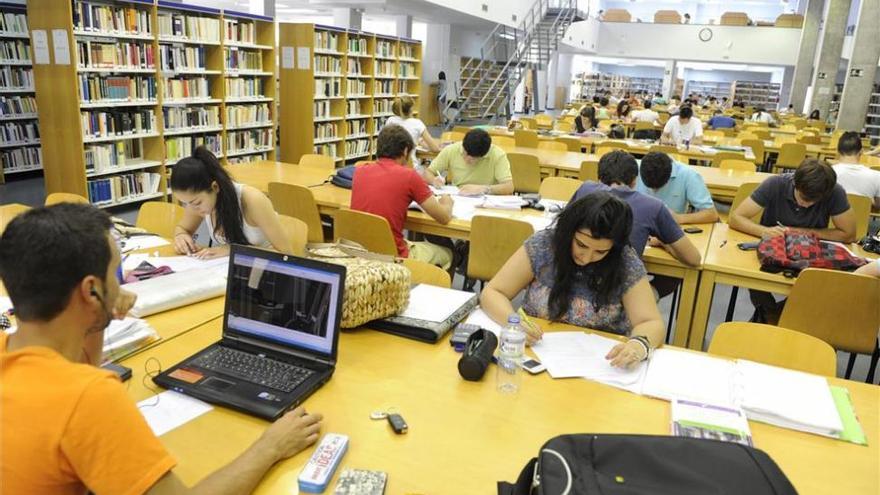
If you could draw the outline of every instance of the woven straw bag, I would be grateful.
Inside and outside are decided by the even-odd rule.
[[[347,270],[343,299],[341,328],[354,328],[371,321],[399,314],[408,306],[411,283],[411,275],[409,270],[398,263],[394,257],[372,253],[355,243],[341,238],[338,243],[324,243],[308,244],[307,249],[309,258],[345,266]]]

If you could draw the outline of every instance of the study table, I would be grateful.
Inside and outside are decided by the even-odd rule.
[[[637,395],[584,379],[552,380],[547,373],[523,376],[521,391],[516,395],[503,395],[495,391],[495,367],[491,366],[480,383],[461,380],[455,367],[459,357],[443,338],[438,344],[427,344],[369,330],[342,331],[336,375],[303,404],[308,411],[324,414],[322,433],[348,434],[351,446],[325,493],[331,493],[342,468],[381,470],[388,473],[387,494],[495,494],[497,480],[514,481],[525,463],[553,436],[573,433],[670,434],[670,403]],[[767,452],[791,480],[801,495],[852,494],[876,494],[880,488],[880,420],[878,413],[880,390],[877,386],[833,378],[828,382],[849,388],[857,415],[868,439],[867,447],[750,421],[755,446]],[[261,435],[269,423],[216,405],[211,411],[163,435],[160,440],[178,462],[174,472],[190,486],[233,459]],[[215,320],[121,362],[133,370],[132,380],[126,384],[131,400],[142,401],[162,390],[145,377],[146,370],[166,369],[221,338],[221,320]],[[298,494],[297,477],[314,450],[310,448],[270,469],[255,494]],[[370,412],[395,407],[411,426],[407,435],[394,435],[386,421],[370,420]],[[544,325],[546,330],[583,330],[565,325]]]

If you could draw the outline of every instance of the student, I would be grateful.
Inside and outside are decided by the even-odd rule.
[[[441,150],[439,146],[429,133],[425,124],[419,119],[412,116],[412,112],[414,104],[414,100],[408,94],[396,97],[392,104],[392,111],[394,115],[387,119],[385,125],[398,125],[409,131],[415,145],[422,144],[432,152],[437,153]],[[419,163],[416,154],[415,146],[410,154],[411,162],[414,166]]]
[[[453,202],[450,196],[444,195],[437,199],[416,171],[407,166],[407,160],[414,146],[410,132],[398,125],[385,125],[379,133],[377,145],[377,162],[356,168],[353,179],[351,209],[370,213],[384,217],[389,222],[400,257],[417,259],[448,269],[452,261],[451,250],[426,242],[410,242],[404,239],[402,232],[407,215],[409,205],[414,201],[429,215],[439,223],[445,225],[452,219]]]
[[[786,107],[779,111],[779,114],[784,115],[790,115],[795,113],[794,110],[793,104],[790,104]]]
[[[715,223],[718,219],[718,214],[710,193],[707,188],[701,175],[689,166],[673,160],[665,153],[653,152],[647,154],[642,158],[639,168],[639,177],[637,185],[637,191],[661,200],[671,211],[676,222],[680,224],[707,223]]]
[[[683,19],[683,24],[690,24],[691,21],[691,17],[689,13],[685,13]]]
[[[636,191],[636,180],[639,174],[637,161],[628,153],[620,150],[616,150],[603,156],[600,160],[598,168],[599,182],[586,181],[572,197],[572,201],[598,191],[609,191],[629,204],[632,209],[634,222],[630,238],[630,245],[635,249],[637,254],[641,256],[650,237],[657,238],[650,243],[656,246],[664,246],[675,258],[688,265],[695,266],[701,262],[700,254],[683,232],[666,206],[660,200]]]
[[[630,115],[631,107],[629,103],[626,99],[623,99],[618,102],[615,115],[617,119],[625,121],[629,121]]]
[[[101,368],[104,330],[112,318],[122,318],[134,303],[134,296],[121,289],[116,276],[121,256],[110,234],[112,224],[107,214],[91,205],[65,203],[31,210],[14,218],[0,238],[0,276],[15,307],[19,327],[14,334],[0,333],[0,409],[4,415],[0,428],[4,446],[0,453],[0,475],[5,493],[40,493],[79,494],[84,493],[177,494],[190,492],[173,470],[177,463],[151,429],[115,374]],[[254,443],[237,458],[197,483],[192,492],[219,494],[250,493],[273,465],[303,450],[317,440],[321,425],[321,414],[307,414],[301,406],[269,425]]]
[[[673,96],[670,100],[667,106],[667,113],[671,116],[679,115],[678,114],[680,107],[679,103],[680,99],[678,96]]]
[[[194,152],[192,157],[182,159],[174,166],[170,182],[174,197],[185,209],[184,216],[174,230],[174,243],[176,251],[181,254],[192,254],[198,258],[207,259],[229,255],[229,244],[239,244],[273,248],[277,251],[292,254],[293,249],[288,235],[280,223],[270,200],[260,191],[248,185],[235,183],[213,154],[201,145]],[[203,221],[206,223],[212,245],[208,247],[198,247],[193,236]]]
[[[649,350],[660,345],[665,335],[662,320],[650,290],[644,267],[635,251],[626,243],[633,220],[632,213],[626,203],[608,193],[600,192],[569,203],[556,219],[554,227],[535,233],[508,260],[483,290],[480,297],[480,305],[494,321],[504,323],[513,310],[511,300],[525,288],[523,308],[526,313],[537,317],[628,336],[629,340],[614,347],[606,357],[613,366],[626,367],[646,359]],[[528,329],[528,339],[531,344],[541,338],[540,329]]]
[[[809,120],[821,120],[820,113],[821,112],[817,109],[811,112],[809,116]]]
[[[712,129],[735,128],[736,122],[732,117],[727,116],[723,114],[721,110],[715,110],[711,119],[706,124]]]
[[[576,131],[578,133],[583,133],[595,129],[598,124],[595,114],[595,109],[590,105],[586,105],[580,110],[580,114],[574,119]]]
[[[721,108],[724,109],[728,109],[732,106],[731,102],[729,98],[725,96],[726,97],[722,97],[721,104]]]
[[[753,122],[760,122],[775,126],[776,122],[774,118],[763,108],[759,107],[751,117],[750,120]]]
[[[688,106],[682,106],[678,116],[669,118],[662,132],[661,141],[667,143],[671,143],[677,146],[687,143],[692,144],[700,144],[702,141],[702,124],[699,119],[693,117],[693,109]]]
[[[449,182],[460,188],[459,193],[466,196],[476,196],[488,194],[501,195],[512,195],[514,191],[509,161],[503,149],[492,144],[490,135],[484,129],[471,129],[460,143],[455,143],[444,148],[432,162],[430,166],[422,171],[423,178],[431,185],[441,186]]]
[[[438,113],[441,117],[443,125],[446,123],[446,118],[445,114],[446,112],[447,90],[447,82],[446,75],[444,71],[440,71],[438,75],[438,89],[437,93],[438,103]]]
[[[871,198],[874,210],[880,210],[880,171],[873,170],[859,163],[862,152],[862,142],[857,132],[849,131],[841,135],[838,142],[838,162],[832,167],[837,175],[837,182],[846,192]]]
[[[606,97],[602,97],[599,102],[599,106],[596,117],[599,120],[605,120],[610,119],[610,115],[607,108],[609,104],[609,99]]]
[[[653,95],[652,103],[656,105],[664,105],[668,102],[667,101],[660,92],[655,92],[654,97]]]
[[[645,100],[643,109],[632,112],[631,117],[633,122],[648,122],[652,123],[656,125],[659,121],[660,115],[655,111],[651,109],[653,105],[651,100]]]

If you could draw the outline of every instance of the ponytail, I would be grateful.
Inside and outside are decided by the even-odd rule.
[[[243,232],[243,215],[234,184],[229,174],[221,165],[215,155],[202,145],[194,150],[192,157],[185,158],[179,161],[173,168],[170,182],[172,190],[190,191],[195,193],[211,191],[213,182],[217,184],[219,188],[215,205],[216,216],[215,231],[220,231],[228,244],[249,244]]]
[[[407,95],[403,95],[395,98],[392,104],[392,112],[397,116],[403,118],[407,118],[411,115],[412,109],[414,105],[414,101],[411,97]]]

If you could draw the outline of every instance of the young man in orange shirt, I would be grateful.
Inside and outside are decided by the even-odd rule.
[[[134,303],[135,297],[121,288],[116,276],[121,256],[110,234],[111,221],[105,213],[92,206],[67,203],[22,213],[8,225],[0,240],[0,277],[16,310],[18,330],[11,334],[0,333],[0,412],[0,486],[4,493],[51,494],[84,494],[87,490],[99,494],[172,494],[195,493],[226,494],[250,493],[270,467],[278,461],[298,453],[318,438],[321,415],[306,414],[302,407],[289,413],[267,428],[261,437],[235,460],[202,480],[190,491],[172,471],[176,463],[156,437],[114,373],[100,369],[104,329],[112,318],[122,318]]]

